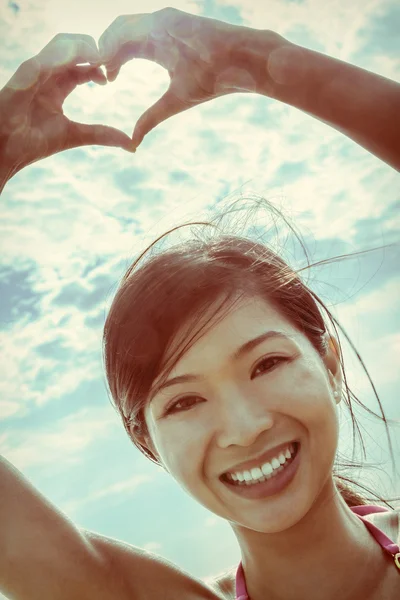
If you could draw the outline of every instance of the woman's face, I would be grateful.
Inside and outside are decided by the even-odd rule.
[[[332,478],[332,469],[338,441],[337,401],[333,395],[335,388],[340,393],[340,370],[334,354],[331,350],[324,362],[307,338],[286,320],[271,304],[260,298],[242,299],[222,319],[207,330],[180,359],[167,380],[190,374],[192,379],[175,383],[155,393],[145,411],[152,447],[167,470],[189,494],[211,511],[235,524],[260,532],[276,532],[288,527],[309,510]],[[231,486],[221,481],[220,476],[239,464],[260,456],[266,450],[291,440],[299,440],[301,444],[297,474],[287,488],[278,494],[260,499],[245,498],[233,492]],[[233,356],[243,344],[270,331],[276,332],[246,352]]]

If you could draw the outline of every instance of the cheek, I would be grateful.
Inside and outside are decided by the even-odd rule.
[[[173,417],[158,419],[156,414],[154,414],[149,411],[146,416],[146,422],[152,445],[155,451],[164,467],[175,479],[180,480],[188,472],[190,472],[189,464],[195,460],[196,442],[195,436],[191,435],[191,431],[187,424],[180,422]]]
[[[312,439],[316,445],[325,447],[332,446],[332,448],[337,445],[339,429],[339,422],[337,406],[332,396],[330,385],[326,374],[323,367],[310,361],[302,364],[293,383],[295,393],[299,400],[296,404],[301,407],[299,418],[306,428],[313,432]]]
[[[294,416],[298,417],[300,421],[315,422],[326,419],[331,422],[332,418],[337,419],[337,409],[331,393],[329,382],[323,366],[314,360],[303,358],[292,363],[283,375],[284,376],[277,381],[276,394],[282,404],[282,408]]]
[[[172,476],[185,487],[192,487],[198,478],[202,468],[202,463],[206,450],[206,443],[203,428],[197,423],[181,423],[177,424],[167,423],[161,425],[157,431],[153,432],[153,439],[158,453],[164,465]]]

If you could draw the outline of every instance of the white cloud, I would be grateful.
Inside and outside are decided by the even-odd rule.
[[[146,484],[150,483],[153,479],[153,477],[146,475],[136,475],[130,478],[107,485],[103,486],[99,489],[94,491],[87,495],[77,499],[68,500],[62,503],[61,509],[69,515],[86,506],[100,501],[102,502],[106,499],[108,502],[113,500],[124,501],[139,488]]]
[[[311,46],[316,42],[323,48],[323,52],[337,57],[342,60],[350,60],[351,56],[357,52],[364,42],[364,34],[365,28],[395,5],[391,1],[371,0],[356,0],[350,3],[345,0],[335,0],[325,3],[318,0],[305,0],[301,2],[283,2],[279,0],[271,0],[266,4],[259,2],[248,2],[244,0],[221,0],[221,4],[237,7],[247,25],[259,29],[266,29],[275,31],[292,41],[289,34],[297,35],[301,32],[311,37]]]
[[[79,323],[82,319],[78,317],[75,321],[75,336],[71,334],[68,325],[59,331],[59,335],[42,335],[40,331],[46,331],[43,327],[46,318],[26,325],[18,331],[16,326],[10,333],[4,335],[5,340],[1,353],[2,364],[1,369],[0,393],[7,402],[14,405],[18,404],[18,416],[24,416],[30,408],[30,404],[40,406],[51,400],[55,400],[75,390],[81,383],[95,379],[101,376],[101,354],[100,335],[92,332],[89,328],[82,328],[79,339]],[[76,335],[81,346],[86,341],[88,348],[80,353],[69,353],[68,358],[54,356],[43,358],[35,351],[35,347],[47,339],[66,340],[74,341]],[[91,337],[97,342],[97,353],[91,352]],[[69,326],[74,323],[74,319],[69,319]],[[8,415],[0,413],[0,418],[4,418]]]
[[[393,318],[397,316],[398,303],[400,290],[400,278],[396,277],[388,281],[382,287],[373,290],[359,298],[355,299],[353,302],[346,306],[343,312],[343,316],[354,323],[355,310],[356,308],[359,315],[365,314],[369,314],[371,318],[376,318],[380,319],[390,313]],[[346,316],[346,309],[348,313]]]
[[[335,312],[338,316],[341,323],[352,339],[354,344],[359,350],[378,388],[385,386],[395,385],[398,380],[398,358],[400,350],[400,326],[398,312],[398,302],[400,290],[400,281],[397,277],[388,281],[379,288],[365,294],[351,302],[337,306]],[[349,349],[346,353],[352,372],[352,378],[356,380],[356,384],[359,390],[364,391],[370,387],[367,379],[357,365],[357,361]],[[400,411],[397,409],[397,417],[400,418]],[[375,411],[378,408],[374,404]]]
[[[1,402],[0,400],[0,420],[15,415],[19,411],[20,407],[20,405],[16,402],[11,402],[6,400],[2,400]]]
[[[82,459],[82,454],[92,443],[109,438],[121,427],[114,412],[110,406],[99,408],[84,408],[46,427],[36,428],[29,427],[29,423],[23,428],[5,430],[0,440],[0,452],[18,468],[22,471],[31,467],[59,464],[65,465],[79,463]]]

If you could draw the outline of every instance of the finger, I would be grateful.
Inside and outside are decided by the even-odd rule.
[[[111,82],[115,81],[120,71],[120,68],[122,67],[118,67],[114,69],[112,69],[106,68],[107,78],[108,81]]]
[[[104,64],[106,71],[107,78],[109,82],[114,81],[117,77],[123,65],[128,62],[135,57],[140,57],[140,53],[137,48],[134,44],[125,44],[120,48],[112,58],[110,62],[105,62]]]
[[[84,63],[99,66],[102,61],[93,36],[76,34],[57,34],[37,56],[42,66],[46,68],[54,68],[75,65]]]
[[[35,58],[31,58],[21,64],[6,85],[5,88],[14,91],[25,91],[29,89],[33,89],[40,84],[40,62]],[[23,97],[29,105],[31,98],[27,94],[23,94]]]
[[[101,69],[101,68],[97,67],[97,68],[90,69],[89,74],[90,72],[90,77],[91,81],[100,85],[106,85],[107,83],[107,79],[104,73]]]
[[[78,75],[77,81],[78,85],[92,81],[93,82],[102,85],[107,85],[107,79],[104,73],[100,67],[77,67]]]
[[[100,55],[105,64],[110,63],[122,46],[128,42],[142,42],[146,41],[150,32],[149,23],[149,14],[146,13],[127,16],[123,15],[114,20],[112,24],[106,29],[99,39],[98,44]]]
[[[159,50],[157,55],[157,50],[154,44],[151,40],[144,42],[133,42],[131,41],[122,43],[116,50],[113,56],[108,61],[104,60],[103,62],[107,72],[107,77],[109,81],[113,81],[117,76],[122,66],[126,63],[134,58],[142,58],[156,62],[162,65],[164,56],[163,52],[165,49]]]
[[[63,75],[59,75],[56,77],[56,81],[59,88],[64,99],[79,85],[90,82],[90,81],[101,85],[107,85],[107,80],[103,72],[99,67],[83,66],[78,66],[65,72]]]
[[[152,106],[142,115],[136,124],[132,137],[132,141],[135,148],[139,146],[145,136],[149,132],[162,122],[173,116],[190,108],[190,106],[184,104],[169,88],[166,93]]]
[[[133,15],[125,17],[120,17],[104,32],[99,41],[99,49],[102,60],[106,68],[108,81],[114,81],[116,78],[122,66],[133,58],[143,58],[157,62],[163,65],[163,60],[156,56],[157,52],[157,44],[154,39],[155,33],[153,26],[155,22],[155,14],[143,14],[141,15]],[[161,57],[165,52],[161,49]]]
[[[119,147],[133,153],[136,149],[133,147],[132,140],[123,132],[115,128],[102,125],[92,125],[84,124],[73,121],[69,121],[68,128],[68,138],[66,148],[72,148],[93,145],[97,145]]]
[[[100,67],[84,66],[79,66],[69,71],[71,79],[75,82],[75,85],[80,85],[91,81],[96,83],[105,84],[107,83],[107,79]]]

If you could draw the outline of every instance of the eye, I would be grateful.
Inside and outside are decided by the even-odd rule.
[[[253,379],[257,371],[261,369],[261,375],[272,370],[274,368],[280,363],[284,361],[288,361],[286,357],[276,356],[272,356],[263,359],[259,361],[254,370],[252,374],[252,379]]]
[[[199,398],[196,396],[185,396],[180,398],[169,406],[165,411],[165,415],[181,412],[188,410],[195,405],[195,400]]]
[[[167,407],[162,416],[167,416],[173,414],[189,410],[198,403],[196,400],[201,400],[198,396],[190,395],[180,398]],[[286,357],[278,356],[269,356],[271,357],[264,358],[259,361],[254,370],[252,375],[252,379],[254,378],[255,374],[258,370],[261,370],[261,375],[272,370],[279,364],[290,360]]]

